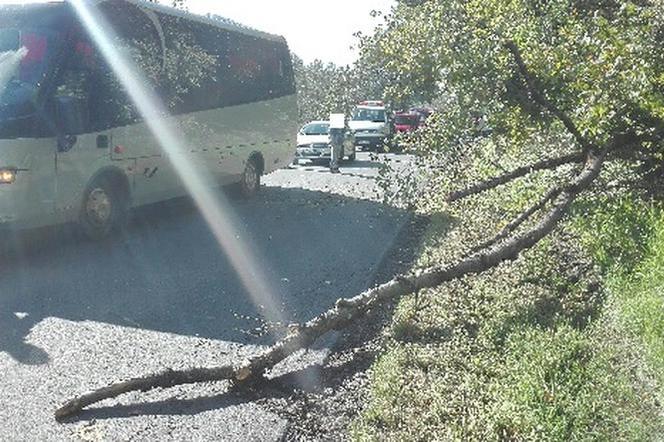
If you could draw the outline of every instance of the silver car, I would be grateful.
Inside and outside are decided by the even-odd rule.
[[[293,163],[297,164],[302,160],[330,162],[331,153],[329,131],[330,125],[329,121],[321,121],[309,122],[301,128],[297,136],[297,144],[296,157]],[[356,157],[354,133],[348,128],[344,142],[344,149],[341,156],[342,159],[347,157],[349,161],[354,161]]]

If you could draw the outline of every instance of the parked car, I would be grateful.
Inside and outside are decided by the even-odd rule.
[[[297,136],[297,146],[294,164],[298,164],[300,160],[321,161],[329,162],[331,156],[330,139],[329,135],[330,121],[319,120],[310,122],[304,125],[300,130]],[[342,159],[347,157],[350,162],[356,160],[355,138],[351,130],[347,129],[344,144],[344,150],[341,156]]]

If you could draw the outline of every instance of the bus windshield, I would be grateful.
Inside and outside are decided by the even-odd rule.
[[[38,92],[46,77],[57,52],[58,46],[62,40],[60,31],[61,27],[54,18],[52,11],[36,11],[15,13],[2,11],[0,22],[0,128],[10,121],[26,117],[33,113]]]
[[[5,105],[25,100],[28,96],[38,88],[47,68],[55,38],[54,33],[26,28],[22,29],[0,29],[0,104]]]

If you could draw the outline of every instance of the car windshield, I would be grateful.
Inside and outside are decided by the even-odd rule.
[[[417,124],[418,118],[417,116],[411,115],[398,115],[396,116],[395,117],[395,124],[402,125],[412,125]]]
[[[301,132],[305,135],[325,135],[329,134],[330,123],[313,123],[307,125],[302,128]]]
[[[375,109],[357,108],[353,115],[353,121],[360,121],[381,122],[385,122],[385,118],[386,114],[385,110],[379,109]]]

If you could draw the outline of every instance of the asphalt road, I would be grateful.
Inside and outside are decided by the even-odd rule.
[[[254,303],[191,200],[177,200],[138,210],[126,232],[101,243],[82,241],[66,226],[3,237],[0,258],[0,440],[243,440],[279,440],[287,423],[253,402],[226,394],[225,383],[180,387],[165,391],[126,395],[85,413],[80,420],[60,425],[52,419],[54,409],[71,396],[114,381],[162,369],[214,365],[249,356],[275,338],[264,333],[263,308]],[[336,299],[364,291],[409,215],[381,204],[377,183],[378,165],[361,153],[354,164],[342,165],[342,175],[332,175],[322,166],[300,165],[266,176],[260,196],[250,201],[231,199],[228,211],[234,211],[242,222],[235,234],[252,248],[264,276],[270,283],[281,315],[292,321],[303,321],[332,306]],[[325,347],[288,361],[282,370],[297,369],[325,355]],[[400,167],[408,167],[408,157],[393,157]]]

